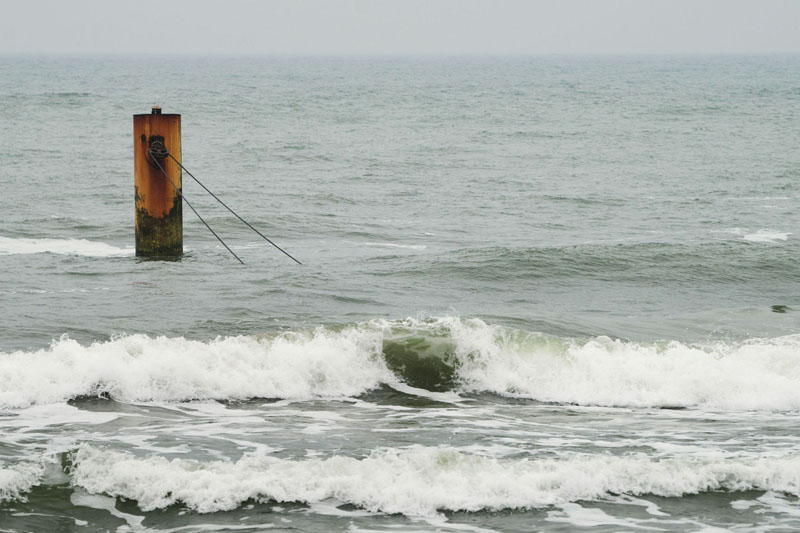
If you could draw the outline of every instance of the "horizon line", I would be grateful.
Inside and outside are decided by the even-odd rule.
[[[116,56],[139,57],[200,57],[204,56],[219,57],[392,57],[563,57],[567,56],[590,57],[702,56],[777,56],[800,55],[800,51],[691,51],[639,52],[635,51],[617,52],[610,51],[606,52],[205,52],[201,51],[193,52],[180,51],[176,52],[73,52],[51,51],[0,51],[0,56],[59,56],[112,57]]]

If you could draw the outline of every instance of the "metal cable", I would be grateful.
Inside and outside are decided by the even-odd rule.
[[[173,187],[177,193],[196,215],[207,228],[220,242],[240,263],[244,265],[244,263],[226,244],[200,215],[195,208],[191,205],[182,192],[175,184],[153,154],[152,150],[147,151],[151,157],[151,159],[158,167]]]
[[[176,163],[193,179],[214,198],[222,205],[242,222],[269,243],[294,261],[298,264],[302,265],[302,263],[280,247],[245,220],[234,211],[211,191],[190,172],[183,166],[181,162],[176,159],[172,154],[168,152],[167,155]]]

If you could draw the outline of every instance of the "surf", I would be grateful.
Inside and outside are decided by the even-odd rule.
[[[207,341],[133,334],[84,345],[64,336],[44,350],[0,353],[0,407],[7,409],[62,402],[85,396],[102,396],[125,402],[210,400],[353,398],[383,386],[457,395],[494,394],[535,401],[592,406],[648,408],[673,407],[742,410],[792,411],[800,409],[800,334],[734,342],[715,341],[699,345],[667,340],[647,343],[602,337],[569,338],[489,324],[478,318],[440,317],[427,319],[373,320],[361,323],[259,335],[221,336]]]

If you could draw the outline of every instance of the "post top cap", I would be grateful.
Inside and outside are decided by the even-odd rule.
[[[155,108],[148,113],[133,114],[134,117],[153,117],[157,115],[159,119],[152,119],[154,120],[158,120],[162,117],[165,119],[170,118],[180,117],[180,114],[175,114],[161,113],[159,108]]]

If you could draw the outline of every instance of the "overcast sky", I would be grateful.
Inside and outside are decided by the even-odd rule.
[[[800,0],[309,0],[136,0],[0,0],[0,53],[189,53],[210,54],[529,54],[566,53],[754,53],[785,52],[800,53]]]

